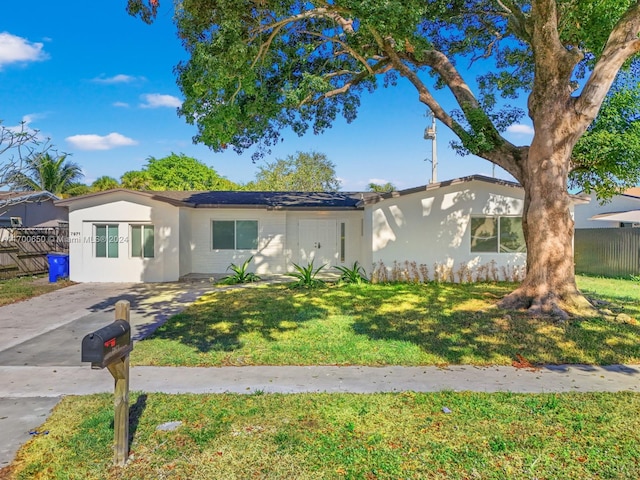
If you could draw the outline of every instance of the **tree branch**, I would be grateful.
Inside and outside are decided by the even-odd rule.
[[[583,132],[595,118],[606,95],[610,89],[620,68],[632,56],[640,52],[640,2],[636,2],[627,11],[619,21],[612,31],[598,60],[580,95],[574,102],[574,112],[577,120],[584,124]]]
[[[557,107],[566,103],[573,91],[565,87],[570,84],[571,77],[576,65],[583,58],[583,54],[577,49],[568,50],[560,40],[556,4],[556,0],[533,0],[531,17],[533,21],[533,27],[531,45],[536,66],[535,79],[530,98],[529,107],[533,119],[535,115],[535,107],[549,103],[554,103]]]
[[[531,40],[531,35],[527,27],[527,17],[523,12],[521,7],[517,5],[511,0],[497,0],[498,5],[508,14],[508,18],[511,29],[524,40],[529,41]]]
[[[354,33],[353,24],[353,20],[344,18],[336,12],[324,7],[320,7],[295,15],[291,16],[272,24],[265,25],[255,31],[257,33],[271,32],[266,41],[260,45],[258,53],[252,64],[253,69],[259,60],[264,57],[275,37],[279,34],[280,30],[287,25],[304,19],[317,18],[329,18],[337,22],[345,33]]]
[[[370,75],[375,73],[365,58],[359,54],[345,43],[338,38],[334,37],[329,37],[325,35],[314,32],[308,31],[303,31],[302,33],[320,38],[330,43],[334,43],[339,45],[344,48],[344,53],[349,55],[355,59],[363,65]]]
[[[482,108],[469,87],[450,61],[444,54],[435,50],[430,50],[422,53],[425,59],[423,64],[411,58],[404,57],[395,50],[395,44],[392,38],[384,39],[375,30],[369,29],[381,48],[389,56],[392,66],[403,76],[409,80],[418,92],[419,100],[429,108],[439,120],[448,127],[467,145],[473,141],[471,134],[458,122],[445,111],[413,69],[408,66],[406,62],[413,62],[416,66],[425,65],[429,66],[441,76],[454,95],[465,116],[472,126],[477,127],[478,121],[471,121],[478,115],[482,115],[482,127],[488,129],[492,138],[493,147],[489,150],[485,150],[481,152],[472,152],[500,166],[510,173],[517,179],[522,179],[522,168],[519,161],[527,155],[528,147],[516,147],[501,136]]]

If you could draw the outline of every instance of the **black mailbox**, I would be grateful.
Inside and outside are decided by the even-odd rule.
[[[82,341],[82,347],[81,352],[82,362],[91,362],[93,368],[103,368],[128,354],[132,349],[130,325],[126,320],[116,320],[112,324],[108,325],[85,336]]]

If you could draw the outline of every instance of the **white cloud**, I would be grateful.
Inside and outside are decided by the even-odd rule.
[[[27,126],[35,121],[42,119],[46,117],[46,113],[30,113],[32,114],[27,114],[23,116],[22,120]]]
[[[140,108],[150,108],[171,107],[176,108],[181,106],[182,104],[181,100],[176,97],[170,95],[156,94],[146,94],[141,96],[144,103],[140,104]]]
[[[43,50],[43,43],[33,43],[24,38],[13,35],[7,32],[0,32],[0,69],[6,65],[14,63],[42,61],[48,59],[49,55]]]
[[[119,147],[126,146],[137,145],[138,142],[121,134],[113,132],[105,136],[95,135],[96,134],[78,135],[71,136],[64,139],[72,146],[80,150],[108,150]]]
[[[130,105],[128,103],[124,102],[121,102],[117,101],[119,102],[115,102],[112,104],[114,107],[125,108],[129,108]]]
[[[92,81],[96,83],[107,84],[115,84],[130,83],[134,82],[138,80],[144,80],[144,77],[137,77],[123,74],[119,74],[111,77],[106,77],[102,76],[94,78]]]
[[[524,135],[532,135],[534,134],[534,130],[532,126],[521,124],[515,124],[508,127],[507,130],[508,133]]]

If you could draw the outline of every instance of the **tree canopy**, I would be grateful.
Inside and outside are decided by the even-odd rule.
[[[395,86],[400,80],[414,87],[417,99],[459,137],[458,149],[479,156],[499,166],[516,178],[524,188],[523,227],[527,248],[527,274],[523,283],[500,304],[507,308],[527,307],[532,314],[549,313],[566,317],[568,311],[587,311],[590,307],[576,287],[573,266],[573,222],[570,211],[572,202],[567,189],[574,145],[593,122],[619,71],[640,53],[640,1],[634,0],[379,0],[298,1],[294,0],[185,0],[176,5],[176,24],[189,58],[176,66],[177,82],[185,98],[179,113],[199,130],[194,139],[218,151],[230,146],[239,152],[256,145],[258,156],[280,139],[283,130],[289,126],[295,133],[320,132],[332,125],[340,114],[348,121],[355,119],[362,94],[382,86]],[[531,145],[514,145],[502,135],[506,128],[526,114],[532,119],[535,133]],[[157,12],[158,0],[128,0],[129,12],[151,22]],[[527,113],[506,103],[521,95],[528,95]],[[450,101],[455,101],[455,109],[443,108]]]
[[[632,71],[620,74],[614,86],[604,101],[598,116],[578,142],[574,148],[572,158],[573,166],[570,178],[571,187],[579,188],[588,193],[594,192],[600,201],[607,201],[615,194],[640,184],[640,79],[640,67]]]
[[[250,190],[267,191],[286,191],[327,192],[338,191],[340,187],[340,182],[336,176],[335,165],[323,154],[315,152],[306,153],[298,152],[295,156],[290,155],[285,159],[278,159],[274,162],[267,162],[259,167],[255,182],[249,184],[245,187]]]
[[[121,186],[117,179],[109,176],[101,176],[96,179],[90,186],[90,190],[95,192],[104,191],[117,188]]]
[[[239,190],[239,186],[233,182],[221,176],[212,168],[198,160],[183,154],[172,154],[166,157],[158,159],[154,157],[148,157],[146,166],[140,171],[128,171],[122,177],[122,187],[144,190],[179,190],[183,191],[212,190]]]
[[[380,193],[386,193],[391,192],[396,190],[396,188],[391,182],[387,182],[383,184],[379,184],[374,182],[372,182],[368,184],[367,189],[368,191]]]

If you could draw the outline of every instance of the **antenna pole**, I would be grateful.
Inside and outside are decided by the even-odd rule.
[[[436,118],[433,112],[429,111],[426,117],[430,117],[432,121],[430,126],[425,129],[424,138],[427,140],[431,140],[432,144],[432,157],[431,161],[432,165],[432,172],[431,179],[430,183],[437,183],[437,155],[436,132]]]
[[[432,113],[432,127],[433,131],[432,146],[432,172],[431,183],[437,183],[437,159],[436,136],[436,121],[435,114]]]

